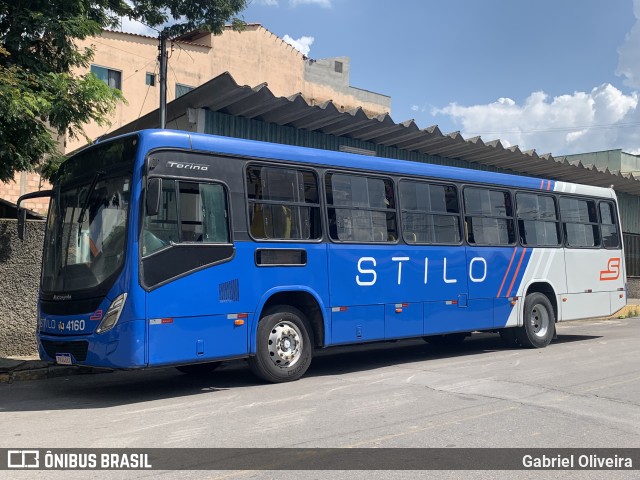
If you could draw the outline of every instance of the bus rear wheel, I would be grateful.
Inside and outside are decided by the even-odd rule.
[[[552,305],[548,298],[543,294],[538,292],[527,295],[525,301],[523,315],[523,326],[518,328],[516,334],[517,341],[521,346],[529,348],[544,348],[550,343],[555,334],[555,317]]]
[[[253,373],[262,379],[274,383],[279,383],[297,380],[305,374],[311,362],[313,350],[313,345],[310,335],[311,330],[304,314],[295,308],[287,306],[280,306],[272,308],[270,313],[261,318],[258,324],[256,339],[256,355],[249,358],[249,364]]]

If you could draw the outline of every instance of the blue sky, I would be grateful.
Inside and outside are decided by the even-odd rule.
[[[351,60],[351,85],[391,96],[393,120],[398,122],[413,118],[422,129],[437,123],[443,132],[459,131],[467,138],[479,135],[486,141],[498,138],[505,144],[557,155],[618,148],[640,154],[640,0],[250,0],[248,9],[241,13],[245,21],[262,25],[299,48],[313,59],[347,55]]]

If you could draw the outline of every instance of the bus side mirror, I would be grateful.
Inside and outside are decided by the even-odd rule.
[[[146,215],[151,216],[157,215],[159,211],[160,199],[162,188],[162,182],[161,178],[155,177],[149,179],[147,183],[146,200]]]
[[[17,213],[17,224],[18,232],[17,232],[19,240],[23,241],[24,240],[26,221],[26,217],[27,213],[25,208],[18,208]]]

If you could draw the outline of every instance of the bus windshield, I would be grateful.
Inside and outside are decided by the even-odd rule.
[[[42,290],[52,292],[65,292],[95,287],[105,281],[121,267],[124,260],[127,219],[130,192],[130,176],[118,176],[109,178],[101,178],[70,188],[57,190],[53,199],[47,226],[50,241],[46,244],[42,283]]]
[[[137,137],[133,136],[119,140],[91,147],[70,158],[61,166],[56,179],[48,217],[43,264],[41,288],[43,292],[56,293],[91,289],[103,284],[121,269],[125,258],[128,216],[131,190],[131,173],[137,147]]]

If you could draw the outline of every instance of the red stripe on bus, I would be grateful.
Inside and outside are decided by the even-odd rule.
[[[514,248],[514,250],[507,269],[504,275],[503,279],[496,297],[499,297],[504,286],[507,277],[514,259],[517,249],[518,248]]]
[[[539,188],[542,189],[544,188],[544,180],[541,180],[541,183]]]
[[[526,248],[523,248],[522,253],[520,258],[514,275],[506,295],[508,298],[511,294],[511,292],[517,277],[523,261],[526,250]]]

